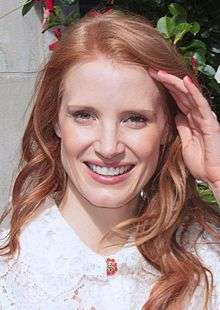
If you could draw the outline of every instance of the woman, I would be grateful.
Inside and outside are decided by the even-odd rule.
[[[219,251],[219,239],[220,217],[218,212],[209,206],[198,197],[195,180],[199,179],[210,185],[217,200],[220,201],[220,127],[217,119],[203,95],[195,75],[184,63],[179,55],[144,18],[116,11],[95,17],[85,17],[70,27],[42,71],[38,80],[33,110],[23,138],[22,158],[19,173],[15,181],[12,196],[10,229],[1,233],[6,237],[2,249],[0,290],[2,309],[170,309],[218,309],[220,305],[220,287],[216,280],[220,274]],[[8,215],[5,211],[2,220]]]

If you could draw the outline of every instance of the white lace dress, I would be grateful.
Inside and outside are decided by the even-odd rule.
[[[87,247],[74,232],[62,216],[57,206],[53,205],[48,208],[23,229],[20,239],[21,251],[19,258],[10,260],[0,257],[0,309],[5,310],[99,310],[140,310],[148,298],[152,286],[155,280],[160,276],[159,272],[147,263],[136,247],[124,247],[115,254],[107,256],[98,255]],[[220,310],[220,266],[219,253],[211,246],[202,245],[199,249],[199,253],[204,262],[214,273],[215,287],[213,299],[209,309]],[[201,292],[198,287],[191,302],[186,309],[201,310],[202,300]],[[108,275],[106,271],[106,258],[116,259],[118,270],[112,275]],[[2,236],[6,234],[7,230],[1,232]]]

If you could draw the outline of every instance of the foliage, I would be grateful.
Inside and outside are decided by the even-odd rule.
[[[219,118],[220,118],[220,85],[214,77],[218,66],[220,65],[220,1],[210,0],[191,1],[187,0],[170,1],[166,0],[139,0],[137,1],[121,0],[114,1],[115,7],[131,11],[143,15],[153,22],[153,23],[166,39],[172,41],[183,55],[186,62],[191,65],[198,74],[201,82],[206,88],[206,95],[208,95]]]
[[[205,201],[211,206],[217,210],[219,213],[220,211],[220,209],[216,200],[212,192],[206,184],[200,181],[197,181],[197,188],[200,198]]]

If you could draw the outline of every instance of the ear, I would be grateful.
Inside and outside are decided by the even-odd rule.
[[[61,133],[59,125],[56,123],[54,127],[55,132],[58,137],[61,138]]]

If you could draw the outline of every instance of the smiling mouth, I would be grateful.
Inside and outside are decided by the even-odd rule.
[[[118,168],[114,168],[102,167],[92,164],[88,163],[89,162],[84,162],[86,165],[92,172],[102,176],[109,177],[114,177],[119,176],[125,174],[129,172],[133,169],[135,165],[129,165]]]

